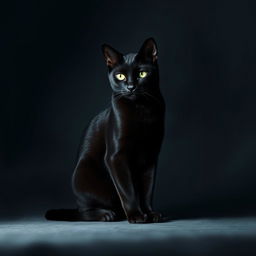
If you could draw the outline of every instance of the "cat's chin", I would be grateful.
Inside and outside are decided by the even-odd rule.
[[[138,95],[134,93],[129,93],[131,94],[127,94],[125,97],[129,99],[134,100],[138,98]]]

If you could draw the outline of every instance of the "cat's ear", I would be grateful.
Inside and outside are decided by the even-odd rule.
[[[112,68],[118,64],[123,60],[123,55],[119,52],[110,46],[106,44],[103,44],[102,46],[102,50],[106,63],[108,67]]]
[[[154,39],[153,38],[149,38],[145,40],[138,53],[138,57],[151,62],[154,63],[155,63],[158,57],[158,52],[156,43]]]

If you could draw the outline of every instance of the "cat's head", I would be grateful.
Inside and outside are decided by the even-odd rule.
[[[109,72],[108,73],[110,84],[114,93],[118,94],[122,94],[128,96],[133,96],[156,90],[158,90],[158,82],[159,78],[157,60],[157,55],[158,53],[156,44],[154,38],[148,38],[143,44],[137,54],[132,53],[124,55],[116,50],[110,46],[106,44],[102,45],[102,49]]]

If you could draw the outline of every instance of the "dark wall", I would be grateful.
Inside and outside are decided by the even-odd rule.
[[[155,198],[155,207],[171,212],[227,211],[233,212],[245,208],[251,209],[255,202],[256,190],[256,159],[255,155],[256,143],[256,87],[255,83],[256,41],[256,1],[162,1],[95,1],[19,1],[3,7],[1,38],[2,58],[4,62],[1,85],[3,109],[1,121],[1,134],[0,155],[1,165],[0,208],[1,216],[19,216],[43,212],[46,208],[71,207],[75,206],[70,184],[70,180],[75,163],[76,153],[82,130],[90,119],[109,104],[111,92],[107,79],[107,72],[100,47],[103,42],[112,45],[123,53],[136,52],[146,38],[153,36],[158,43],[161,86],[167,105],[166,122],[166,134],[160,158]]]

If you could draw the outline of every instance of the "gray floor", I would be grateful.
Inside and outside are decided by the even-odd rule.
[[[200,255],[256,255],[256,217],[242,217],[238,218],[227,218],[176,220],[165,223],[155,224],[129,224],[125,221],[108,223],[98,222],[62,222],[48,221],[41,219],[37,219],[1,222],[0,227],[0,255],[91,255]]]

